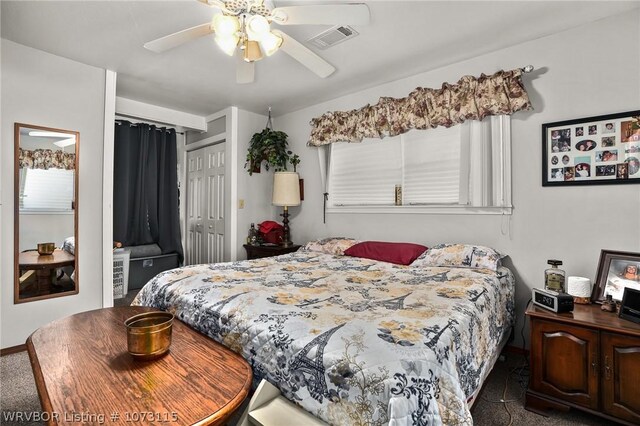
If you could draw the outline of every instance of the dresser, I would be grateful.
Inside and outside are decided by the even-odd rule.
[[[551,409],[566,410],[576,408],[624,424],[640,424],[640,325],[620,318],[616,314],[602,311],[599,305],[575,305],[573,312],[558,314],[530,303],[525,314],[530,318],[531,341],[531,375],[525,405],[526,409],[545,415]]]

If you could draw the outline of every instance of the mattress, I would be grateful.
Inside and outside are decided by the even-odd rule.
[[[486,269],[400,266],[372,260],[307,251],[255,260],[178,268],[158,275],[143,288],[133,303],[170,311],[179,319],[243,356],[252,366],[255,384],[264,378],[280,389],[285,397],[317,417],[331,424],[412,425],[473,424],[467,402],[478,390],[514,321],[514,277],[507,268],[501,267],[497,272]]]

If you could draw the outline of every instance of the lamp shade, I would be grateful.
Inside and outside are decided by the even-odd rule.
[[[272,204],[276,206],[297,206],[301,204],[300,196],[299,175],[295,172],[276,172],[274,175],[274,184],[273,189]]]

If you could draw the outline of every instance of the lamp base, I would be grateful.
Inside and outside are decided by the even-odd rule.
[[[283,207],[283,212],[281,215],[283,218],[283,240],[280,245],[283,247],[289,247],[293,245],[293,244],[290,238],[290,230],[288,217],[289,217],[288,209],[288,205]]]

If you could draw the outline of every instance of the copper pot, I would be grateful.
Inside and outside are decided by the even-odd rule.
[[[168,312],[154,311],[139,314],[129,318],[124,323],[127,329],[127,337],[128,351],[135,359],[142,360],[149,360],[157,358],[167,353],[171,344],[172,326],[174,315]]]
[[[51,242],[47,242],[49,243],[38,243],[37,246],[37,252],[41,255],[52,255],[55,250],[55,243]]]

